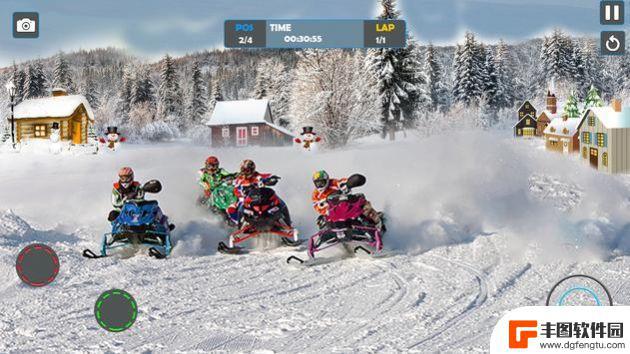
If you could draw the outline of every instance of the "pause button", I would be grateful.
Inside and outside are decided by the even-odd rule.
[[[600,21],[602,25],[620,25],[624,24],[625,10],[624,1],[601,1],[600,10]]]

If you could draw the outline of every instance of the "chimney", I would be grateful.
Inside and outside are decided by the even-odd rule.
[[[66,96],[68,95],[66,90],[62,88],[53,88],[52,91],[52,96],[55,97],[62,96]]]
[[[622,103],[620,99],[613,99],[611,105],[614,111],[620,113],[622,109]]]
[[[552,114],[556,114],[557,112],[557,100],[555,94],[551,94],[551,93],[552,92],[548,91],[546,102],[546,109]]]

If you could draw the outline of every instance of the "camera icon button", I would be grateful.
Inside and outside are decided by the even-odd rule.
[[[36,12],[13,12],[12,30],[14,38],[39,38],[39,29],[40,25],[39,18],[39,14]]]

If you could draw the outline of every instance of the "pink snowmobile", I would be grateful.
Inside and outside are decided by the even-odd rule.
[[[355,254],[360,252],[370,255],[375,255],[383,249],[382,239],[383,225],[377,225],[364,215],[364,207],[368,201],[362,193],[351,193],[352,188],[363,186],[367,179],[358,173],[349,177],[344,190],[332,195],[327,198],[328,210],[326,217],[326,225],[321,231],[310,237],[307,252],[309,259],[304,260],[292,255],[287,259],[287,263],[297,263],[305,265],[315,262],[316,253],[328,248],[340,245]]]

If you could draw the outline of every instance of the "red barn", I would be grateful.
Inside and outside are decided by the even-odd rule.
[[[264,99],[260,100],[253,100],[225,101],[217,102],[211,117],[207,124],[211,129],[212,143],[212,147],[220,147],[235,146],[239,147],[252,146],[280,146],[291,145],[293,141],[293,134],[289,131],[273,123],[273,119],[268,100]]]

